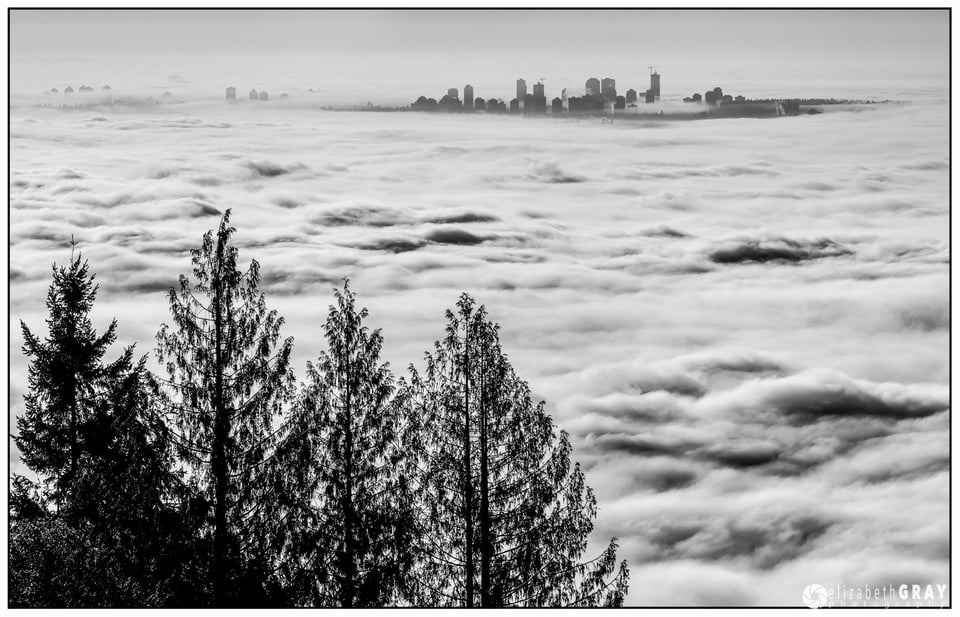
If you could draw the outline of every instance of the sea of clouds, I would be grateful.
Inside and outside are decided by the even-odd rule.
[[[27,381],[19,319],[42,334],[51,264],[68,261],[72,236],[101,285],[93,319],[101,331],[116,316],[120,345],[136,342],[141,353],[151,352],[157,327],[168,319],[166,292],[190,266],[189,251],[230,207],[242,261],[259,260],[268,304],[287,318],[283,333],[294,336],[297,373],[325,347],[322,330],[333,287],[348,276],[373,325],[385,331],[384,357],[400,375],[443,335],[444,313],[467,290],[501,323],[503,344],[516,368],[570,436],[599,501],[595,540],[617,536],[631,568],[630,605],[798,605],[804,586],[948,583],[949,357],[949,110],[944,98],[903,104],[830,109],[818,116],[661,122],[323,111],[274,105],[211,103],[87,110],[14,108],[10,119],[10,417],[20,414]],[[24,471],[12,447],[11,470]]]

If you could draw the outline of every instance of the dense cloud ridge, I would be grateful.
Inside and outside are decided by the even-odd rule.
[[[190,265],[189,252],[228,206],[233,209],[241,260],[260,260],[267,299],[288,320],[283,334],[294,336],[297,374],[323,347],[322,323],[335,285],[346,275],[386,337],[384,355],[400,373],[442,335],[443,313],[463,290],[475,296],[501,324],[505,351],[572,440],[600,503],[596,539],[617,535],[632,569],[629,604],[798,604],[805,585],[944,583],[948,572],[948,111],[945,102],[917,102],[805,117],[633,124],[496,117],[361,113],[188,104],[120,113],[19,108],[11,111],[10,284],[12,339],[10,414],[20,413],[26,377],[18,320],[41,332],[51,263],[67,261],[73,235],[102,287],[92,317],[100,329],[116,315],[120,343],[138,342],[141,354],[151,350],[158,325],[167,318],[165,292]],[[14,450],[11,467],[23,471]]]

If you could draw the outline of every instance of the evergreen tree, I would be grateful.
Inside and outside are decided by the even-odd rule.
[[[181,275],[178,289],[170,289],[169,300],[173,326],[163,325],[158,334],[157,355],[169,378],[164,380],[167,406],[175,446],[192,473],[192,482],[205,502],[212,505],[212,560],[213,600],[216,605],[268,602],[270,597],[266,527],[271,523],[268,508],[275,496],[267,494],[269,486],[263,481],[279,428],[274,426],[294,383],[290,363],[292,339],[279,339],[284,320],[266,307],[265,297],[258,290],[260,279],[259,264],[254,260],[245,272],[238,269],[238,251],[230,242],[235,229],[229,225],[230,210],[224,214],[217,230],[205,233],[201,247],[191,251],[195,283]]]
[[[160,582],[177,580],[178,555],[171,555],[164,540],[180,522],[167,503],[179,483],[171,471],[171,454],[165,431],[154,415],[151,380],[143,359],[134,362],[133,347],[128,347],[116,361],[104,367],[100,361],[115,336],[115,320],[104,335],[96,335],[88,318],[97,292],[87,263],[72,255],[69,267],[56,267],[47,297],[49,336],[43,343],[23,325],[31,388],[26,396],[26,413],[17,420],[20,432],[16,439],[26,465],[39,475],[39,482],[15,474],[11,502],[11,604],[22,606],[154,606],[169,602]]]
[[[485,309],[464,293],[457,304],[457,313],[447,312],[446,336],[426,358],[427,368],[422,376],[414,370],[410,390],[411,417],[423,420],[405,450],[416,458],[422,514],[418,522],[424,558],[418,568],[420,603],[427,605],[502,607],[514,606],[621,606],[629,582],[626,562],[616,563],[616,539],[595,559],[582,561],[597,504],[578,464],[571,467],[569,438],[564,431],[558,434],[542,403],[533,404],[528,384],[517,377],[500,347],[498,327],[487,320]]]
[[[307,363],[307,381],[303,386],[281,451],[282,475],[279,492],[284,498],[282,546],[284,565],[294,604],[310,606],[382,606],[402,599],[407,563],[410,559],[409,495],[396,465],[401,457],[397,441],[398,414],[393,377],[387,365],[379,363],[383,339],[379,330],[370,331],[363,323],[368,316],[366,308],[357,311],[355,295],[345,281],[343,291],[335,290],[336,306],[330,307],[324,329],[330,352],[321,352],[316,365]]]
[[[99,384],[108,368],[101,363],[107,349],[115,340],[116,320],[112,321],[104,333],[98,336],[89,317],[99,286],[94,284],[95,275],[90,275],[88,263],[72,253],[68,267],[53,265],[53,279],[46,299],[48,336],[42,341],[21,321],[24,340],[23,351],[30,362],[28,370],[29,388],[24,398],[25,412],[17,418],[18,433],[14,438],[24,464],[38,475],[48,498],[58,507],[68,505],[72,483],[77,475],[80,455],[84,447],[82,431],[83,424],[89,419],[94,402],[102,392]]]

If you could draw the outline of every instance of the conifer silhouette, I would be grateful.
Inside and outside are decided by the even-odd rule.
[[[516,374],[500,347],[498,326],[488,320],[485,309],[464,293],[457,304],[457,312],[447,311],[446,335],[426,357],[427,369],[422,375],[413,370],[409,394],[411,417],[423,420],[406,449],[417,460],[419,494],[422,507],[420,538],[424,557],[419,567],[420,603],[430,605],[498,607],[521,606],[620,606],[626,593],[628,578],[626,562],[617,563],[615,538],[597,558],[582,561],[597,504],[578,464],[570,465],[571,444],[565,431],[558,434],[542,403],[533,404],[529,387]]]
[[[166,403],[178,453],[191,470],[198,492],[213,509],[212,534],[213,597],[215,605],[269,603],[267,583],[269,507],[276,498],[263,480],[280,428],[274,425],[286,401],[290,398],[294,380],[290,362],[293,338],[280,339],[283,318],[267,308],[265,298],[259,291],[260,269],[255,260],[244,273],[238,266],[238,250],[230,242],[235,229],[229,225],[230,213],[227,209],[217,230],[205,233],[201,247],[191,251],[195,283],[181,275],[178,289],[170,289],[169,302],[173,326],[163,324],[157,336],[157,356],[168,377],[164,380]]]

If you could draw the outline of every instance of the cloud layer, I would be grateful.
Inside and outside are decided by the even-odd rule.
[[[346,275],[386,337],[384,354],[399,373],[442,335],[443,312],[465,290],[487,305],[514,364],[570,435],[601,505],[594,538],[618,536],[632,570],[630,604],[798,604],[805,585],[943,583],[948,573],[949,367],[948,117],[944,103],[919,103],[808,117],[645,124],[317,111],[195,104],[125,113],[16,109],[11,112],[10,285],[12,340],[10,414],[20,413],[26,381],[18,319],[42,332],[50,264],[67,260],[73,235],[102,285],[93,320],[102,328],[116,315],[121,344],[136,342],[148,353],[159,324],[167,320],[165,290],[190,269],[189,252],[226,208],[233,208],[241,260],[258,259],[269,304],[286,317],[299,368],[323,349],[322,325],[333,287]]]

